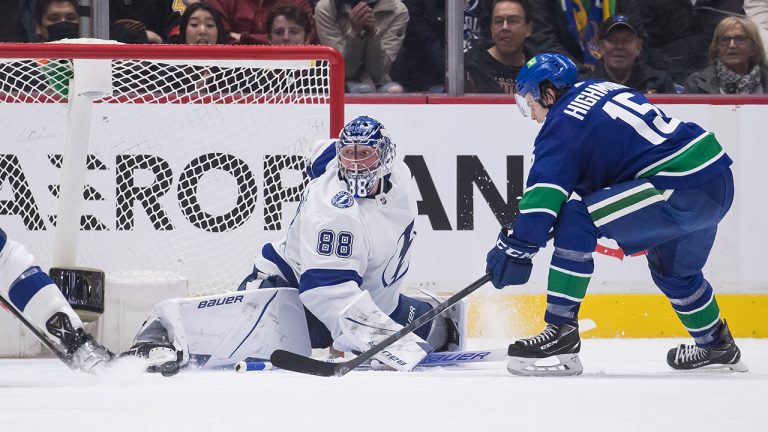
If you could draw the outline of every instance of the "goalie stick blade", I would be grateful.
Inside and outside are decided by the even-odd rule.
[[[280,368],[301,373],[319,376],[328,377],[337,375],[337,369],[345,363],[331,363],[299,355],[289,351],[278,349],[271,354],[270,359],[272,364]]]

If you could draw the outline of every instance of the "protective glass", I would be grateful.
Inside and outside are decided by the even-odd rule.
[[[528,105],[528,103],[525,97],[520,95],[517,93],[515,93],[515,97],[516,103],[521,113],[524,117],[530,117],[531,115],[531,109]]]

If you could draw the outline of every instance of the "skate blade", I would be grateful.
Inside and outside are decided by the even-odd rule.
[[[749,370],[748,366],[744,363],[740,361],[734,364],[724,365],[733,371],[736,372],[748,372]]]
[[[714,364],[703,367],[704,370],[717,371],[729,373],[730,372],[748,372],[749,370],[747,365],[741,361],[733,364]]]
[[[578,354],[563,354],[544,358],[532,358],[510,357],[507,366],[508,373],[518,376],[570,376],[582,374],[583,370]]]
[[[749,370],[748,366],[742,361],[732,364],[723,364],[719,363],[715,364],[712,364],[698,368],[690,369],[682,369],[672,368],[679,372],[696,374],[694,373],[715,373],[748,372]]]

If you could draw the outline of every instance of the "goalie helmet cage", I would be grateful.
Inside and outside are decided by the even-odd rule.
[[[108,273],[159,272],[179,275],[189,280],[190,294],[207,294],[234,289],[251,270],[253,259],[264,242],[279,239],[292,218],[305,183],[304,160],[315,141],[336,137],[343,126],[344,62],[337,50],[322,46],[150,46],[84,43],[80,44],[0,44],[0,225],[14,238],[28,246],[44,269],[61,265],[98,268]]]

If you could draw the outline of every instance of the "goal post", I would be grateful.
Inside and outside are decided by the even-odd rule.
[[[0,225],[12,236],[28,246],[45,269],[60,264],[103,269],[108,274],[121,271],[171,272],[188,279],[191,293],[211,293],[234,289],[250,270],[252,259],[264,242],[279,239],[291,219],[307,179],[303,171],[307,149],[317,140],[337,137],[344,124],[344,61],[338,51],[326,46],[260,46],[114,45],[78,43],[74,44],[0,44]],[[112,88],[102,85],[105,73]]]

